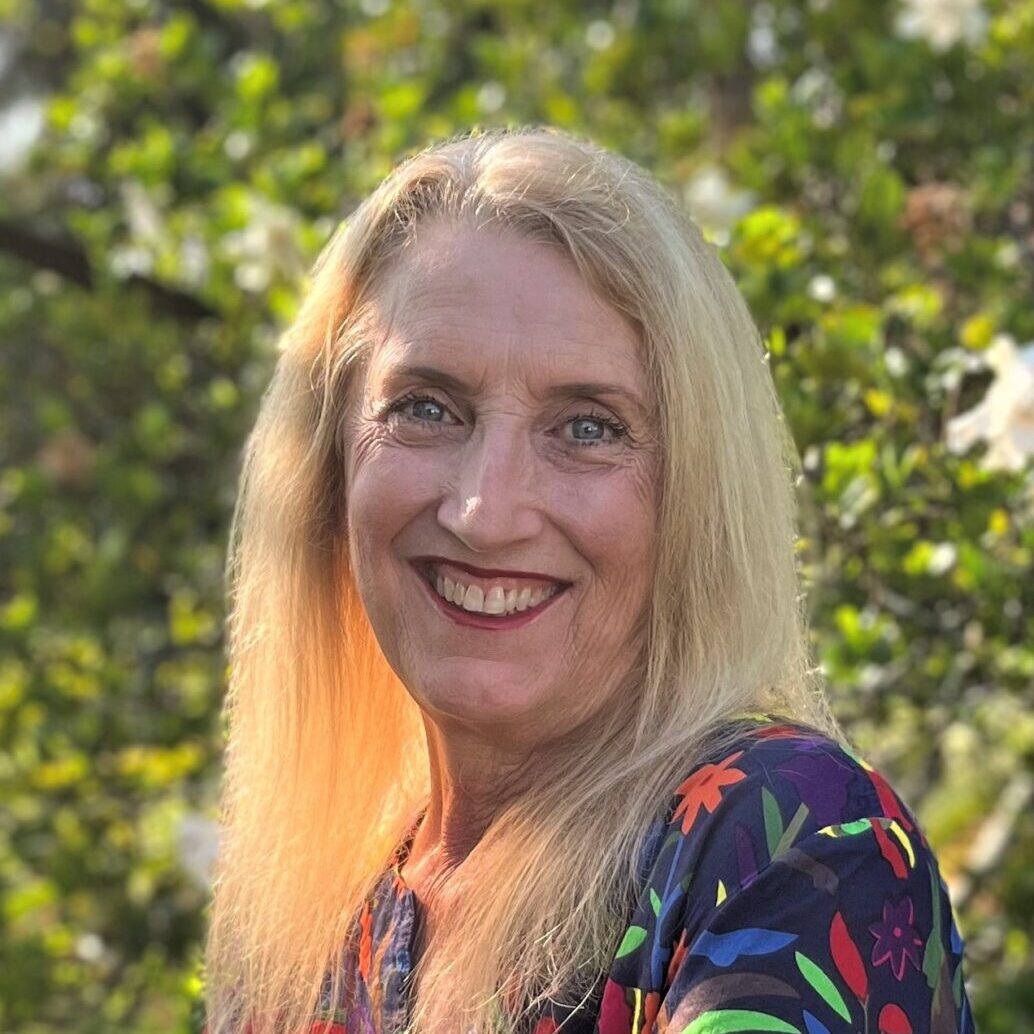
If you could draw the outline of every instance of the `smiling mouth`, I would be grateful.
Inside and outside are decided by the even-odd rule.
[[[424,562],[413,564],[414,569],[429,589],[436,602],[448,612],[489,624],[515,622],[538,613],[569,588],[571,583],[538,583],[518,582],[512,579],[492,579],[488,586],[467,583],[450,577],[435,564]]]

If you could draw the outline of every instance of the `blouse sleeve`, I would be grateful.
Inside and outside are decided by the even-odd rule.
[[[697,895],[709,894],[713,907],[683,927],[669,963],[655,1028],[659,1034],[747,1031],[771,1031],[792,1034],[920,1034],[974,1034],[963,977],[962,943],[936,859],[916,826],[909,832],[893,818],[879,816],[823,827],[780,851],[778,843],[771,859],[728,896],[707,887],[696,887]]]

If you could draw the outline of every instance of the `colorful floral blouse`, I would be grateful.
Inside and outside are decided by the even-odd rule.
[[[648,826],[642,857],[646,879],[608,973],[601,974],[597,994],[574,1014],[555,1007],[529,1028],[529,1034],[550,1034],[567,1018],[560,1034],[714,1034],[767,1031],[791,1034],[973,1034],[974,1027],[963,977],[963,945],[937,862],[914,817],[878,771],[831,740],[800,725],[753,715],[732,747],[696,766],[676,789],[666,809]],[[323,1002],[325,1020],[312,1027],[321,1034],[388,1034],[404,1028],[418,904],[399,873],[415,827],[361,911],[359,943],[345,957],[349,1002]]]

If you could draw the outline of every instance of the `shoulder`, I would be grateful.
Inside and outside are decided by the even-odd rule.
[[[882,775],[850,747],[796,723],[768,721],[728,737],[680,780],[663,815],[650,828],[642,890],[612,966],[605,1004],[616,1016],[638,995],[670,1027],[681,1030],[697,1017],[719,1018],[754,1005],[750,1017],[781,1015],[780,1030],[829,1030],[816,1019],[823,1010],[858,1029],[877,1021],[881,1029],[972,1030],[962,978],[962,941],[936,860],[912,812]],[[907,1014],[930,1025],[907,1028],[899,1022]]]
[[[758,826],[770,839],[783,813],[787,824],[795,818],[794,835],[803,835],[863,817],[878,817],[897,820],[909,828],[915,825],[914,815],[881,773],[851,747],[805,725],[787,721],[756,721],[741,725],[728,745],[702,759],[673,790],[668,825],[677,828],[682,836],[699,839],[715,832],[716,826],[727,831],[731,820]]]
[[[720,749],[708,752],[673,789],[663,820],[655,825],[654,856],[664,842],[683,841],[683,851],[699,852],[718,838],[735,846],[740,860],[736,883],[745,883],[761,867],[805,837],[825,830],[835,836],[835,827],[867,818],[893,822],[908,832],[919,830],[914,816],[884,776],[849,746],[799,723],[780,720],[754,720],[736,725]]]
[[[649,828],[641,857],[642,890],[638,911],[653,913],[642,918],[668,931],[701,929],[728,899],[746,890],[775,864],[795,867],[817,887],[825,880],[829,892],[838,878],[828,857],[829,849],[846,843],[845,838],[867,836],[878,857],[900,877],[929,846],[912,812],[880,772],[850,747],[797,722],[759,717],[739,722],[722,743],[694,765],[674,789],[661,816]]]

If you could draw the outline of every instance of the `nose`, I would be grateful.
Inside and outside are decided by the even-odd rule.
[[[438,522],[473,552],[502,556],[510,546],[536,538],[542,530],[541,487],[537,483],[532,443],[517,419],[480,423],[456,455],[456,468],[438,508]]]

